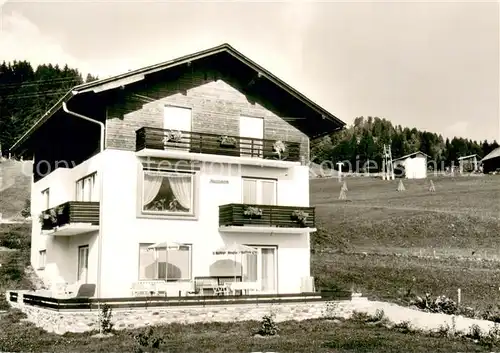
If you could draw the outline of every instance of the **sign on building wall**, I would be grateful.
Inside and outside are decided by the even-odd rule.
[[[210,179],[210,183],[215,184],[229,184],[229,180],[219,179]]]

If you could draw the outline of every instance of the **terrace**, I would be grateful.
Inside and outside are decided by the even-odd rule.
[[[326,291],[306,293],[268,294],[235,295],[227,296],[216,296],[212,295],[198,296],[187,296],[171,297],[156,295],[141,297],[99,298],[87,298],[83,297],[63,298],[56,298],[39,294],[35,292],[17,291],[7,291],[7,300],[11,303],[59,311],[72,311],[76,310],[87,311],[97,310],[102,304],[107,304],[110,308],[121,309],[143,309],[152,308],[171,307],[219,305],[239,305],[244,304],[251,305],[289,303],[322,302],[330,300],[350,300],[352,295],[350,291]]]

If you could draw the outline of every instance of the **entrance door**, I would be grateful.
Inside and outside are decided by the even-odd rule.
[[[240,135],[241,139],[240,143],[241,155],[246,156],[262,158],[263,154],[263,142],[262,140],[264,136],[264,119],[262,118],[244,116],[240,116]]]
[[[273,179],[266,179],[246,178],[242,178],[242,202],[246,204],[274,205],[276,205],[277,199],[277,181]]]
[[[171,106],[164,106],[164,121],[165,137],[164,139],[165,149],[170,148],[189,150],[191,138],[190,134],[192,126],[192,112],[190,108]]]
[[[277,293],[277,246],[258,246],[248,245],[257,249],[259,253],[251,255],[244,255],[247,261],[243,261],[243,280],[251,282],[259,282],[260,286],[260,293]]]
[[[84,246],[80,246],[78,249],[78,264],[77,281],[80,283],[87,283],[88,279],[88,263],[89,251],[89,247],[90,246],[86,245]]]

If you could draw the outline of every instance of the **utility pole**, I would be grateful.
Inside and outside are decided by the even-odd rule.
[[[343,162],[338,162],[336,163],[338,167],[338,181],[341,182],[342,178],[342,170]]]
[[[394,170],[392,158],[392,154],[391,150],[390,145],[388,145],[384,144],[383,149],[383,164],[384,162],[382,176],[383,180],[394,180],[395,176],[394,174]]]

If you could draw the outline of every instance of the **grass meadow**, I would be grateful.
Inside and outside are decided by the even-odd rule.
[[[436,192],[429,192],[429,180],[403,180],[406,191],[397,192],[399,180],[389,181],[365,177],[347,178],[347,201],[338,200],[341,184],[335,179],[317,179],[311,181],[311,204],[316,206],[316,214],[319,230],[313,238],[312,272],[321,285],[356,289],[373,298],[400,302],[408,291],[421,295],[427,292],[437,295],[443,294],[457,299],[457,289],[461,288],[463,304],[479,308],[499,303],[500,293],[500,178],[495,176],[470,176],[466,177],[432,177]]]

